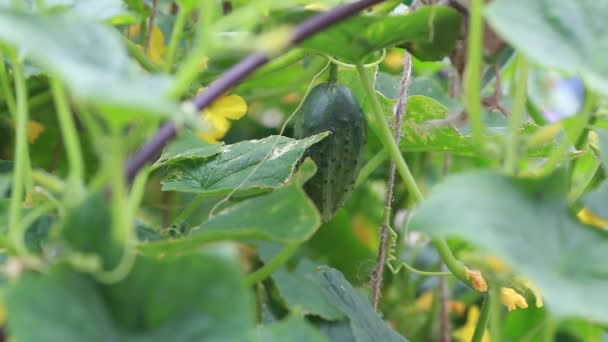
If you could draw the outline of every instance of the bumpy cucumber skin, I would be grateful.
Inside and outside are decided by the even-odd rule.
[[[352,92],[347,87],[331,82],[320,84],[313,88],[306,99],[294,128],[294,134],[296,138],[300,139],[323,132],[330,131],[331,135],[310,147],[306,152],[304,157],[309,156],[317,165],[319,171],[304,185],[307,193],[317,206],[321,214],[323,222],[329,221],[342,206],[351,193],[363,162],[365,148],[367,141],[367,126],[364,115],[358,102]]]

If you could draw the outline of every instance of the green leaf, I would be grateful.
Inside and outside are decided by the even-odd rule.
[[[68,342],[73,341],[95,341],[118,340],[120,334],[113,326],[112,321],[105,310],[102,297],[98,292],[94,283],[88,278],[73,272],[64,266],[56,266],[44,275],[29,273],[25,274],[15,283],[11,283],[5,293],[6,308],[11,312],[7,324],[13,338],[25,341],[38,341],[51,340]]]
[[[296,310],[306,315],[311,314],[319,316],[327,320],[336,320],[344,317],[324,296],[320,295],[322,290],[316,270],[316,265],[307,259],[302,259],[294,270],[287,271],[284,266],[272,274],[272,278],[279,291],[280,295],[291,310]],[[258,254],[263,262],[267,263],[280,251],[281,247],[275,244],[261,243],[258,246]]]
[[[386,324],[372,307],[368,299],[358,292],[350,285],[339,271],[328,267],[319,267],[319,275],[324,292],[328,300],[345,315],[349,318],[351,327],[356,340],[360,342],[387,341],[385,342],[398,341],[408,341],[390,328]]]
[[[320,331],[326,335],[330,341],[335,342],[349,342],[356,341],[351,328],[350,324],[348,320],[344,320],[336,322],[327,322],[325,321],[318,323]]]
[[[152,167],[156,168],[165,165],[175,164],[187,160],[203,160],[214,156],[222,151],[223,144],[210,144],[195,135],[195,133],[189,130],[183,130],[174,141],[165,148],[160,158],[155,163]]]
[[[290,184],[275,190],[269,194],[249,199],[228,208],[214,216],[193,230],[190,235],[183,238],[157,242],[145,243],[140,245],[140,250],[147,254],[162,255],[169,253],[180,253],[197,249],[203,244],[216,241],[229,240],[258,240],[285,243],[307,240],[313,234],[320,225],[320,217],[317,209],[299,186]]]
[[[321,34],[315,35],[301,43],[301,47],[334,56],[345,62],[354,63],[360,61],[372,52],[398,45],[406,44],[415,56],[423,60],[439,60],[449,54],[453,48],[460,31],[461,17],[458,12],[448,7],[438,6],[427,6],[406,15],[376,17],[368,16],[359,16],[353,17],[326,30]],[[311,14],[307,12],[303,12],[298,15],[300,21],[302,16]]]
[[[601,160],[602,163],[605,169],[608,169],[608,130],[604,129],[596,129],[595,132],[597,133],[599,142],[599,153]]]
[[[321,334],[302,318],[296,316],[292,316],[277,323],[261,327],[252,333],[254,341],[265,342],[283,342],[287,341],[292,342],[329,342],[329,340]]]
[[[82,17],[90,20],[105,21],[115,24],[133,23],[135,18],[128,12],[125,5],[122,0],[47,0],[43,2],[45,7],[44,10],[49,12],[68,11],[73,15]],[[26,3],[27,8],[33,12],[41,12],[37,5],[37,1],[27,0]],[[11,0],[0,0],[0,6],[4,6],[9,7]]]
[[[527,55],[536,62],[542,65],[574,73],[580,73],[591,87],[605,95],[608,95],[608,67],[605,62],[608,58],[608,38],[605,25],[606,5],[603,1],[588,0],[572,1],[548,0],[539,1],[517,0],[497,0],[488,5],[485,14],[489,22],[493,27],[504,39]]]
[[[498,175],[489,171],[481,171],[463,174],[452,177],[436,187],[415,212],[410,224],[412,229],[420,230],[437,237],[458,236],[480,246],[501,258],[515,270],[538,286],[550,309],[560,316],[578,316],[597,321],[608,322],[608,300],[602,294],[608,291],[608,275],[603,257],[608,253],[608,232],[585,226],[569,214],[564,186],[567,182],[563,175],[558,174],[546,179],[520,179]]]
[[[252,297],[244,282],[239,270],[236,249],[229,245],[223,245],[207,251],[174,259],[170,258],[157,259],[139,258],[134,268],[124,280],[115,285],[104,287],[103,294],[112,317],[118,326],[132,334],[149,334],[159,341],[177,340],[190,341],[200,340],[211,341],[239,341],[254,325],[254,313]]]
[[[8,328],[12,337],[21,341],[101,341],[123,341],[127,342],[146,341],[239,341],[254,328],[254,317],[251,296],[243,281],[237,266],[235,251],[215,250],[172,260],[139,259],[129,276],[116,285],[104,286],[97,284],[88,276],[76,273],[65,266],[55,266],[43,274],[28,272],[7,287],[4,298],[9,312]]]
[[[332,220],[322,225],[306,245],[311,249],[314,258],[341,271],[351,283],[359,284],[368,280],[367,273],[362,277],[362,269],[366,270],[367,265],[371,265],[375,263],[375,254],[356,237],[354,231],[349,214],[345,209],[340,209]],[[336,241],[340,242],[340,248],[335,248]]]
[[[66,211],[66,215],[61,230],[61,234],[70,249],[77,252],[101,258],[104,269],[108,269],[116,265],[119,261],[123,253],[123,247],[119,246],[113,238],[112,229],[112,220],[106,197],[103,193],[90,194],[83,202],[75,201]]]
[[[594,214],[599,217],[604,219],[608,219],[608,182],[604,181],[599,187],[589,192],[582,196],[581,200],[583,205],[588,209]]]
[[[0,12],[0,41],[6,44],[13,45],[51,73],[57,74],[66,84],[73,95],[79,100],[100,106],[111,120],[116,123],[121,123],[145,114],[152,114],[166,116],[172,113],[180,113],[179,105],[168,100],[165,94],[169,85],[169,80],[166,76],[147,75],[137,67],[127,54],[117,33],[109,28],[71,15],[58,13],[43,16],[7,10]]]
[[[212,156],[215,151],[211,148],[203,150],[208,159],[202,159],[197,155],[179,160],[175,160],[166,167],[163,177],[162,190],[169,191],[193,192],[216,195],[228,193],[232,191],[253,193],[271,189],[279,186],[288,180],[292,173],[297,162],[301,157],[306,148],[326,137],[328,133],[323,133],[300,140],[296,140],[281,136],[272,136],[259,140],[252,140],[240,142],[232,145],[220,146],[220,152]],[[179,152],[174,149],[171,155],[175,156]],[[184,146],[188,152],[188,146]]]
[[[113,24],[119,24],[134,23],[135,19],[127,10],[123,0],[70,0],[69,8],[75,15],[92,20],[107,21]],[[65,3],[67,1],[63,0],[61,1]]]

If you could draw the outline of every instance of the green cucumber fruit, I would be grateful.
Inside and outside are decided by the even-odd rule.
[[[330,131],[330,135],[318,143],[311,146],[306,152],[303,159],[308,156],[317,164],[318,171],[305,185],[305,189],[310,198],[314,201],[321,214],[323,222],[329,221],[343,204],[350,194],[363,162],[364,152],[367,141],[367,129],[365,117],[358,102],[349,88],[333,82],[319,84],[313,88],[303,103],[299,117],[294,128],[294,134],[296,138],[300,139],[323,132]]]

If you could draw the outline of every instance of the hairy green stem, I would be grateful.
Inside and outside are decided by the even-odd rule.
[[[522,120],[524,116],[527,94],[527,84],[529,65],[528,61],[521,54],[518,59],[517,74],[517,85],[515,93],[513,107],[509,119],[508,132],[505,141],[505,154],[504,169],[507,174],[513,174],[517,167],[519,144],[519,134]]]
[[[69,165],[69,175],[68,177],[73,184],[79,183],[84,180],[84,164],[77,131],[68,102],[66,93],[60,81],[55,75],[50,78],[51,89],[55,102],[55,106],[61,130],[61,134],[63,139]]]
[[[489,320],[490,312],[490,306],[491,308],[490,302],[491,300],[489,295],[486,295],[485,299],[482,305],[480,314],[471,342],[481,342],[483,338]]]
[[[413,197],[416,203],[419,203],[423,198],[422,194],[417,185],[398,147],[393,138],[392,133],[386,120],[372,83],[362,64],[358,62],[357,69],[367,95],[372,104],[373,116],[380,126],[379,137],[384,146],[388,151],[388,153],[395,163],[397,170],[402,178],[409,192]],[[453,255],[445,240],[441,239],[434,239],[433,244],[442,258],[446,266],[455,277],[466,284],[470,285],[470,281],[467,279],[464,267]]]
[[[369,177],[385,160],[388,156],[385,148],[382,148],[379,152],[374,155],[361,169],[356,181],[355,185],[355,189],[356,188],[369,178]]]
[[[188,89],[198,76],[204,59],[207,57],[208,51],[214,38],[212,24],[215,20],[215,3],[211,1],[201,1],[199,7],[199,24],[196,31],[197,37],[193,50],[182,64],[177,72],[174,84],[169,93],[169,96],[174,99],[180,98],[184,92]]]
[[[593,109],[596,103],[595,96],[590,92],[586,92],[583,107],[577,115],[581,119],[574,121],[571,131],[572,133],[571,137],[573,141],[577,142],[581,136],[587,130],[587,126],[592,118],[593,116]],[[546,175],[552,172],[555,168],[562,160],[568,149],[571,144],[570,140],[567,136],[562,138],[557,147],[552,150],[546,162],[542,166],[539,171],[539,175]]]
[[[10,113],[14,121],[16,114],[16,105],[14,95],[10,81],[8,75],[4,61],[4,57],[2,52],[0,50],[0,85],[2,89],[3,98],[8,108]]]
[[[298,48],[293,48],[287,52],[257,70],[252,74],[250,78],[251,80],[259,78],[283,69],[303,59],[307,54],[306,50]]]
[[[190,216],[207,197],[205,194],[199,194],[192,200],[190,202],[186,208],[182,211],[178,217],[173,220],[173,225],[179,225],[186,221]]]
[[[261,281],[265,279],[287,262],[297,249],[302,243],[301,241],[297,241],[286,244],[280,252],[276,255],[267,263],[263,266],[254,272],[253,272],[246,277],[246,281],[247,285],[252,286]]]
[[[40,170],[32,170],[32,177],[34,182],[39,184],[43,187],[49,190],[54,192],[59,193],[63,192],[65,188],[65,183],[60,179],[51,174],[45,172]]]
[[[135,262],[136,256],[135,249],[136,245],[135,236],[133,228],[133,214],[139,204],[143,191],[148,172],[143,172],[138,175],[143,181],[139,180],[136,185],[137,189],[134,190],[131,202],[127,198],[127,192],[125,179],[122,171],[123,157],[121,153],[116,152],[121,151],[122,139],[118,136],[114,136],[111,141],[112,149],[115,153],[108,157],[108,167],[107,171],[110,175],[110,186],[112,193],[111,199],[112,215],[112,231],[115,242],[123,244],[123,254],[119,262],[113,269],[107,270],[99,270],[94,273],[95,278],[102,283],[110,284],[118,282],[124,278],[129,272]]]
[[[491,284],[488,295],[489,296],[489,300],[490,332],[490,341],[502,341],[501,312],[500,287],[495,284]]]
[[[395,142],[385,117],[380,103],[376,95],[373,84],[361,63],[356,64],[357,69],[367,95],[372,104],[372,109],[374,118],[379,124],[379,137],[391,158],[394,160],[397,170],[402,178],[409,192],[414,198],[416,202],[420,202],[423,198],[414,178],[408,167],[398,146]]]
[[[139,46],[127,38],[123,36],[123,41],[130,55],[146,70],[150,72],[158,72],[161,70],[159,66],[153,62]]]
[[[20,218],[25,191],[24,187],[28,175],[31,175],[31,170],[29,170],[28,159],[27,124],[28,120],[27,95],[27,88],[22,66],[15,56],[12,60],[15,80],[16,96],[15,129],[15,141],[14,164],[12,184],[12,190],[10,202],[9,221],[9,235],[14,244],[18,246],[22,238],[20,228]]]
[[[433,245],[442,259],[444,263],[451,273],[459,280],[467,285],[471,286],[471,282],[468,278],[466,274],[464,265],[459,261],[455,257],[449,247],[447,243],[444,239],[436,238],[431,241]]]
[[[182,34],[190,12],[185,6],[180,6],[176,20],[173,27],[165,61],[164,70],[165,72],[170,73],[173,66],[176,55],[177,49],[182,36]]]
[[[483,0],[471,0],[469,11],[469,31],[467,57],[467,63],[465,73],[465,85],[464,89],[465,101],[465,107],[470,119],[472,135],[474,144],[482,149],[483,137],[482,107],[481,100],[481,73],[483,52],[482,48],[483,26],[483,20],[482,16],[483,6]]]

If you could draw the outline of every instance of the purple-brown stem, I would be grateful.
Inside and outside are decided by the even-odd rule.
[[[373,308],[377,310],[380,297],[383,278],[383,274],[389,247],[389,232],[388,232],[392,207],[394,183],[395,179],[396,167],[395,163],[391,159],[389,171],[389,177],[387,183],[387,192],[385,197],[383,219],[383,223],[380,228],[380,241],[377,258],[376,266],[370,277],[370,285],[372,292],[371,300]],[[401,133],[402,120],[407,108],[407,92],[412,66],[410,53],[405,51],[404,56],[404,67],[402,77],[400,84],[400,93],[398,101],[394,111],[394,139],[397,145],[399,144]]]
[[[270,56],[262,52],[254,52],[228,70],[202,93],[191,101],[199,111],[209,105],[227,91],[270,60]],[[301,42],[312,35],[353,15],[366,8],[383,1],[384,0],[363,0],[336,7],[329,11],[318,14],[298,25],[294,30],[290,45],[294,45]],[[138,171],[159,152],[176,136],[177,128],[173,122],[164,123],[157,133],[128,160],[126,170],[126,176],[129,183],[133,180]]]

